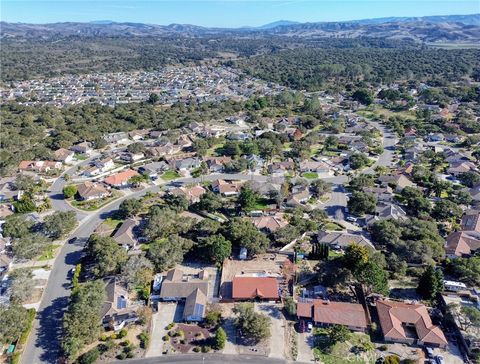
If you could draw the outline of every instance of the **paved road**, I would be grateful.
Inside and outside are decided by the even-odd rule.
[[[363,171],[363,173],[370,174],[374,174],[375,172],[374,170],[376,166],[388,167],[392,166],[392,163],[394,154],[395,146],[398,142],[398,138],[396,137],[395,133],[388,128],[384,125],[378,122],[374,121],[369,121],[370,124],[380,130],[383,134],[382,143],[384,149],[383,153],[379,156],[378,160],[370,167]]]
[[[156,358],[135,359],[131,360],[114,362],[114,364],[126,363],[131,364],[154,364],[167,363],[188,364],[197,363],[214,364],[237,363],[241,364],[245,363],[252,364],[285,364],[290,362],[282,359],[269,358],[260,356],[246,355],[237,355],[215,354],[194,354],[190,355],[186,355],[178,355]],[[294,362],[298,364],[302,362]]]

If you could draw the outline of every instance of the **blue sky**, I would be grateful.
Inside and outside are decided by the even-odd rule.
[[[34,0],[1,0],[0,7],[1,20],[12,22],[45,23],[71,21],[85,22],[97,20],[111,20],[121,22],[137,22],[155,24],[166,24],[177,23],[224,27],[256,26],[283,19],[304,22],[349,20],[395,16],[411,16],[469,14],[480,12],[480,0],[467,1],[435,0],[409,1],[394,0],[374,1],[352,0],[270,0],[264,1],[242,0],[207,1],[203,0],[140,0],[136,1],[114,0],[60,0],[54,1]]]

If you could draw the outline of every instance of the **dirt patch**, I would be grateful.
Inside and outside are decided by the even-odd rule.
[[[213,335],[209,330],[201,327],[197,325],[178,324],[173,331],[177,336],[172,336],[170,343],[174,350],[184,354],[192,351],[194,347],[198,347],[212,344],[210,339]]]

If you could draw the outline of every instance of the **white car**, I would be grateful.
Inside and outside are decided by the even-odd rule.
[[[442,355],[437,355],[435,358],[437,364],[445,364],[445,361]]]
[[[310,332],[311,332],[313,328],[313,325],[310,321],[307,326],[307,331]]]
[[[350,222],[357,222],[357,218],[351,216],[347,216],[349,217],[346,217],[346,220]]]

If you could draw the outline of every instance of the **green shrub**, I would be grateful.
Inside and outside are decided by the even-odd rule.
[[[400,364],[400,358],[398,356],[394,355],[390,355],[383,358],[385,359],[384,363],[387,364]]]
[[[108,338],[106,334],[102,334],[100,337],[100,340],[104,342],[107,341]]]
[[[162,338],[163,341],[169,341],[170,337],[169,335],[164,335]]]
[[[117,335],[118,334],[113,333],[110,337],[111,340],[114,340],[118,338]]]
[[[117,359],[121,360],[125,360],[127,358],[127,354],[124,352],[122,352],[117,355]]]
[[[78,362],[80,364],[92,364],[99,358],[100,354],[100,350],[97,348],[93,348],[79,357]]]
[[[143,349],[146,349],[148,347],[150,338],[147,332],[142,332],[138,337],[140,341],[140,344]]]
[[[128,332],[127,329],[124,328],[123,330],[122,328],[118,334],[118,338],[125,338],[123,337],[127,336]]]
[[[122,342],[121,345],[125,347],[129,347],[131,344],[132,343],[128,340],[126,340]]]
[[[207,353],[211,351],[211,347],[207,345],[205,346],[203,346],[201,350],[202,352],[203,353]]]
[[[378,350],[382,351],[386,351],[388,349],[387,345],[382,345],[378,347]]]
[[[197,353],[201,351],[201,348],[197,346],[193,348],[193,351]]]

